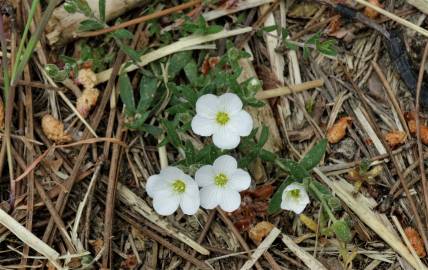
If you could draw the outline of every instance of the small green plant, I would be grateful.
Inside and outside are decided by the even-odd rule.
[[[223,31],[223,27],[218,25],[208,25],[203,16],[199,16],[194,23],[189,17],[185,16],[185,21],[182,27],[182,30],[187,33],[194,34],[199,34],[203,35],[216,33],[221,31],[222,29]]]
[[[276,159],[275,164],[290,175],[281,184],[273,196],[269,205],[268,212],[272,214],[278,213],[281,209],[281,202],[284,189],[290,184],[296,182],[303,183],[310,195],[321,203],[322,207],[322,217],[327,217],[333,224],[329,227],[322,227],[320,231],[325,235],[329,235],[333,232],[337,238],[344,242],[349,242],[352,237],[348,224],[343,220],[337,219],[334,213],[341,209],[340,202],[329,190],[329,189],[311,177],[310,172],[320,162],[326,151],[327,141],[326,139],[322,139],[319,143],[312,148],[300,162],[296,162],[288,159]],[[324,220],[320,225],[326,225],[329,223]]]

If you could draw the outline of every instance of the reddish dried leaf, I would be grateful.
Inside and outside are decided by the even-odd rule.
[[[123,261],[122,261],[121,265],[123,269],[129,269],[131,270],[136,268],[138,264],[138,263],[137,259],[135,255],[127,255],[126,259]]]
[[[206,75],[208,74],[210,70],[214,69],[215,66],[219,63],[220,59],[219,57],[206,57],[202,65],[200,70],[202,74]]]
[[[407,227],[405,230],[405,234],[408,239],[415,250],[417,255],[422,258],[426,256],[425,248],[422,240],[419,234],[416,230],[411,227]]]
[[[379,15],[379,13],[373,9],[369,7],[366,7],[364,11],[364,15],[365,15],[370,18],[374,19],[375,18]],[[378,1],[380,0],[368,0],[370,3],[381,8],[383,8],[383,5]]]
[[[342,24],[341,17],[339,16],[335,16],[330,22],[326,30],[327,34],[331,35],[339,30]]]
[[[262,80],[263,84],[263,89],[267,90],[277,88],[281,86],[281,83],[271,69],[263,65],[260,65],[256,67],[256,72],[260,80]]]

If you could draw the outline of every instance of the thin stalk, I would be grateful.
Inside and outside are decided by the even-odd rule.
[[[16,72],[18,65],[20,61],[20,58],[22,51],[24,48],[25,41],[27,37],[33,18],[34,15],[37,9],[37,5],[39,4],[39,0],[33,0],[32,3],[30,11],[24,30],[18,49],[16,56],[17,56],[12,70],[12,76],[11,80],[14,81],[15,79]]]
[[[315,194],[318,198],[322,205],[325,209],[327,213],[328,214],[330,219],[334,222],[338,221],[332,212],[327,202],[324,200],[323,195],[312,182],[310,184],[309,182],[309,187]]]
[[[27,46],[24,51],[21,59],[17,59],[18,64],[16,69],[12,75],[13,79],[11,83],[15,84],[16,81],[20,79],[20,76],[26,64],[27,64],[31,57],[35,47],[37,45],[47,23],[59,1],[60,0],[51,0],[48,5],[36,30],[30,39]]]

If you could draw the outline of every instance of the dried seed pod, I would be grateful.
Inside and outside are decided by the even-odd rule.
[[[4,128],[5,116],[5,111],[4,104],[1,98],[0,99],[0,129],[3,129]]]
[[[99,95],[99,91],[95,88],[86,88],[83,92],[81,96],[77,99],[76,107],[79,113],[84,117],[86,117],[89,113],[92,108],[96,103]]]
[[[350,117],[342,117],[328,130],[327,134],[327,138],[329,142],[329,143],[333,144],[337,143],[342,140],[345,136],[347,127],[352,123],[352,118]]]
[[[260,222],[254,227],[250,229],[249,233],[249,237],[257,244],[261,242],[264,237],[270,233],[270,232],[274,227],[274,225],[269,222],[265,221],[261,221],[263,222]]]
[[[404,143],[407,137],[406,133],[402,131],[393,131],[391,132],[390,132],[385,135],[385,139],[388,144],[391,148],[394,148]]]
[[[50,140],[52,140],[57,143],[62,143],[69,142],[72,140],[71,136],[64,131],[64,124],[49,114],[46,114],[42,119],[41,123],[43,132]]]
[[[207,75],[211,69],[212,69],[219,63],[220,59],[219,57],[207,57],[202,64],[201,68],[200,70],[202,74]]]
[[[411,227],[407,227],[405,230],[405,234],[409,240],[411,244],[415,250],[417,255],[422,258],[426,256],[425,248],[422,240],[419,234],[416,230]]]
[[[89,68],[85,68],[78,71],[77,82],[82,85],[86,89],[94,88],[95,85],[97,81],[96,74]]]

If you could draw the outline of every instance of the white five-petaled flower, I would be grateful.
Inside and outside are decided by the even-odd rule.
[[[292,211],[298,214],[302,213],[306,206],[310,202],[309,197],[305,189],[301,184],[297,183],[290,183],[284,190],[282,194],[281,208],[283,209]]]
[[[251,132],[253,125],[252,117],[247,112],[242,109],[243,103],[237,95],[232,93],[226,93],[218,97],[211,94],[202,95],[196,102],[196,116],[193,118],[191,123],[192,129],[195,133],[201,136],[213,136],[213,143],[218,147],[222,149],[233,149],[237,147],[240,141],[240,136],[248,136]]]
[[[153,198],[153,206],[156,212],[161,215],[169,215],[176,211],[179,205],[183,212],[188,215],[192,215],[196,213],[200,204],[198,184],[188,175],[187,175],[181,170],[175,167],[168,167],[161,170],[158,175],[153,175],[149,177],[146,186],[146,190],[149,196]]]
[[[200,191],[200,198],[201,206],[207,209],[213,209],[219,205],[225,212],[231,212],[239,208],[241,200],[239,192],[245,190],[250,186],[251,180],[249,173],[241,169],[237,168],[237,161],[232,157],[228,155],[224,155],[217,158],[212,165],[206,165],[201,167],[195,174],[195,180],[202,189]]]

